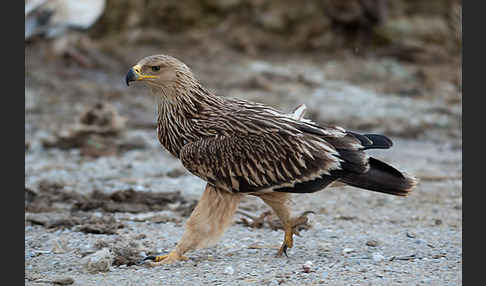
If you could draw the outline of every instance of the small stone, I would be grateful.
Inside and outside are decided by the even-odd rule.
[[[415,238],[416,236],[416,234],[411,232],[408,232],[407,231],[406,236],[410,238]]]
[[[58,277],[52,281],[53,284],[58,285],[70,285],[74,283],[74,279],[70,277]]]
[[[372,260],[375,262],[380,262],[384,260],[385,258],[384,256],[379,253],[373,253],[372,256]]]
[[[429,243],[425,240],[421,239],[418,239],[413,242],[416,244],[423,244],[427,245]]]
[[[318,246],[320,250],[320,251],[327,252],[331,251],[332,247],[332,244],[330,243],[324,242],[320,242]]]
[[[438,254],[435,254],[431,257],[434,259],[439,259],[445,257],[446,257],[446,255],[442,253]]]
[[[354,249],[350,248],[344,248],[342,251],[343,256],[344,255],[347,254],[354,252]]]
[[[379,243],[375,240],[368,240],[366,243],[367,246],[376,247],[378,244]]]
[[[307,273],[308,273],[312,270],[313,264],[311,261],[306,261],[303,265],[302,267],[304,272]]]
[[[82,262],[86,270],[91,273],[103,272],[107,272],[109,271],[113,261],[113,256],[108,248],[103,248],[103,249],[85,257]]]
[[[232,266],[228,266],[224,269],[224,273],[230,275],[232,275],[234,272],[234,268]]]

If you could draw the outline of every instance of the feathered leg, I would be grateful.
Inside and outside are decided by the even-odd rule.
[[[166,255],[148,258],[155,261],[152,265],[168,264],[180,260],[187,260],[188,258],[182,255],[186,252],[197,249],[211,246],[217,243],[226,229],[231,225],[233,216],[240,201],[241,195],[217,189],[207,183],[204,193],[186,223],[186,227],[185,232],[173,251]]]
[[[288,193],[280,192],[271,192],[273,193],[257,194],[268,206],[270,206],[279,218],[283,226],[285,234],[284,235],[284,240],[280,248],[277,253],[277,256],[282,256],[283,253],[287,256],[286,250],[293,247],[293,234],[300,235],[296,228],[302,224],[307,223],[306,215],[312,212],[305,212],[298,217],[292,218],[291,215],[291,211],[289,205],[288,206],[289,200]]]

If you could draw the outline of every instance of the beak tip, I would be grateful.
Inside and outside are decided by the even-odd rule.
[[[133,73],[133,69],[130,69],[127,74],[125,78],[125,83],[126,81],[127,86],[129,86],[129,82],[134,81],[136,80],[136,76],[134,72]]]

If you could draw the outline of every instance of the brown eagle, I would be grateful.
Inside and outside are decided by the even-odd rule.
[[[285,232],[283,244],[276,255],[280,256],[293,246],[293,236],[297,219],[291,215],[288,200],[288,193],[312,193],[323,189],[335,181],[363,189],[406,197],[416,184],[416,180],[381,161],[366,155],[365,149],[386,149],[392,147],[392,141],[383,135],[355,133],[336,126],[319,126],[308,120],[296,118],[302,115],[287,114],[262,104],[216,96],[201,85],[188,66],[174,57],[163,55],[145,57],[129,70],[126,77],[127,86],[131,81],[143,81],[149,86],[158,103],[157,135],[160,142],[172,155],[179,159],[187,170],[207,182],[204,193],[187,222],[185,232],[173,251],[166,255],[149,257],[154,265],[188,259],[183,255],[189,251],[215,244],[230,224],[242,195],[251,195],[259,197],[274,210],[281,221]]]

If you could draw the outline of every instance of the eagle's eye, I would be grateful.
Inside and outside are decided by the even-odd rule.
[[[160,70],[160,66],[153,66],[151,67],[152,71],[159,71]]]

